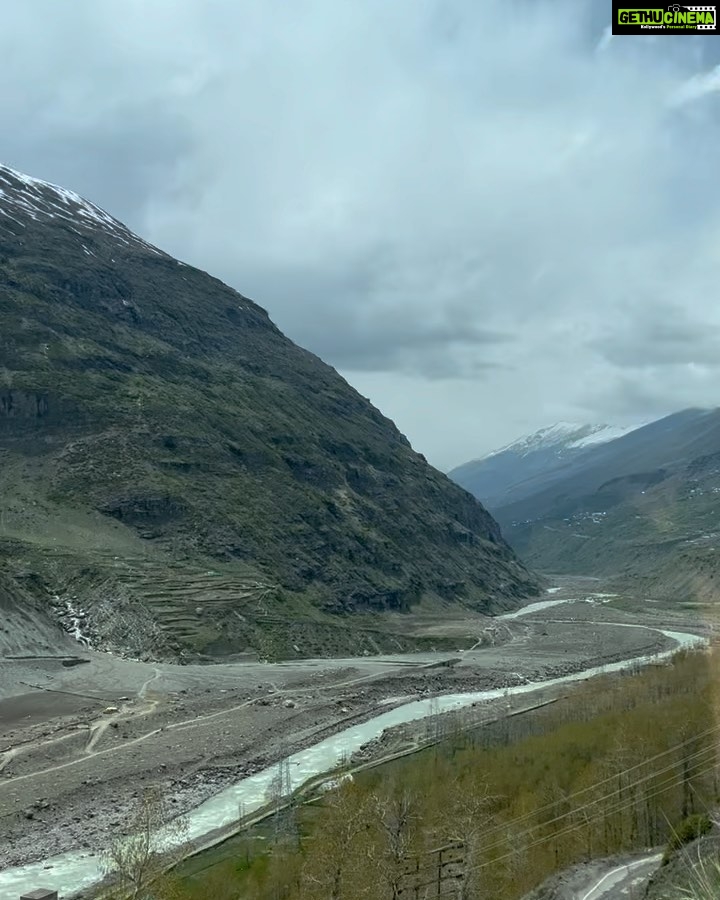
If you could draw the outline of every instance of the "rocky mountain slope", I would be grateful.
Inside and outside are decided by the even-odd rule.
[[[267,655],[373,650],[386,641],[399,648],[403,640],[385,634],[372,617],[384,610],[404,610],[423,600],[433,608],[455,602],[480,611],[506,610],[537,590],[537,584],[505,543],[495,522],[477,501],[427,464],[395,427],[327,365],[283,336],[259,306],[214,278],[153,248],[103,211],[72,193],[0,166],[0,571],[5,579],[24,578],[49,609],[71,609],[90,642],[141,655],[224,655],[250,649]]]
[[[674,414],[641,427],[605,444],[587,448],[561,469],[548,473],[547,477],[538,482],[528,481],[510,502],[494,507],[502,524],[537,519],[544,516],[573,513],[579,502],[615,479],[678,468],[693,459],[720,449],[720,411],[688,409]]]
[[[548,572],[622,576],[627,581],[669,597],[683,596],[709,603],[717,598],[720,573],[716,549],[720,544],[720,410],[686,410],[643,427],[609,443],[592,448],[571,463],[551,484],[494,511],[512,545],[528,563]]]
[[[631,430],[608,425],[581,425],[562,422],[539,430],[483,457],[464,464],[450,471],[449,477],[482,501],[489,509],[501,507],[541,489],[547,480],[561,474],[574,459],[584,457],[586,450],[608,442]]]

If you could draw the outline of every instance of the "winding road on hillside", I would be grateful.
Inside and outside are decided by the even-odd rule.
[[[651,876],[660,864],[662,857],[662,853],[653,853],[619,866],[615,866],[598,877],[593,876],[592,881],[583,894],[584,887],[576,894],[578,900],[638,900],[643,896],[645,888]]]

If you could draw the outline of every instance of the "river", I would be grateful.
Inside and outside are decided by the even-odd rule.
[[[456,693],[410,702],[380,714],[365,722],[346,729],[288,757],[289,777],[292,790],[296,789],[309,779],[334,770],[343,758],[349,756],[367,742],[380,736],[385,729],[442,712],[460,709],[478,702],[493,700],[508,694],[519,695],[554,685],[587,679],[599,674],[616,672],[671,656],[679,649],[706,643],[704,638],[688,633],[653,629],[675,641],[678,646],[662,653],[634,658],[544,681],[469,693]],[[102,875],[98,856],[88,851],[74,850],[42,861],[0,871],[0,900],[17,900],[22,893],[46,886],[62,890],[61,896],[69,896],[99,881]],[[186,815],[187,829],[183,840],[197,840],[220,828],[231,826],[238,820],[239,810],[248,815],[266,805],[271,782],[277,778],[278,764],[239,781],[204,802]],[[504,617],[511,619],[572,600],[536,602]]]

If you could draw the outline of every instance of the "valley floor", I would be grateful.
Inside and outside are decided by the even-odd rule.
[[[79,649],[77,655],[88,662],[67,667],[58,659],[5,659],[0,662],[0,870],[81,847],[94,854],[120,826],[141,789],[157,784],[180,812],[192,808],[223,787],[354,722],[360,722],[408,698],[505,686],[544,679],[666,649],[673,644],[655,628],[708,633],[710,626],[687,611],[681,614],[655,604],[608,596],[597,581],[561,578],[548,600],[586,599],[590,602],[561,603],[520,617],[494,621],[494,644],[461,651],[338,659],[304,660],[275,664],[245,663],[198,666],[152,665]],[[488,626],[488,619],[446,623],[446,633],[465,637],[465,646]]]

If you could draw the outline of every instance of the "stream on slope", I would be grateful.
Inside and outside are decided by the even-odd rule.
[[[524,684],[509,688],[498,688],[476,692],[448,694],[407,703],[337,733],[286,758],[289,770],[290,787],[293,791],[310,779],[334,770],[340,762],[368,742],[380,736],[385,729],[440,713],[503,697],[508,694],[519,695],[555,685],[583,680],[601,674],[616,672],[672,656],[677,650],[706,643],[706,639],[694,634],[657,629],[652,629],[677,642],[678,646],[660,653],[638,657],[588,669],[552,679]],[[92,852],[75,850],[38,862],[10,868],[0,872],[0,900],[16,900],[22,893],[50,883],[61,889],[66,897],[98,882],[103,876],[98,856]],[[271,784],[277,777],[278,763],[242,780],[210,798],[184,816],[187,825],[184,840],[196,841],[217,830],[231,826],[238,821],[239,809],[247,816],[266,805]],[[515,618],[569,601],[556,601],[532,603],[520,611],[499,618]]]

